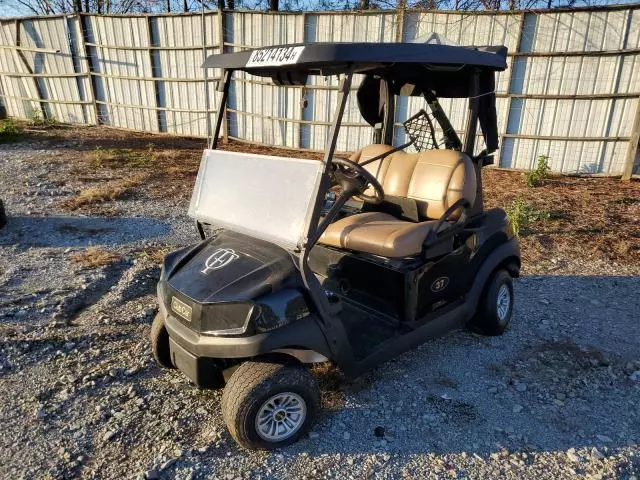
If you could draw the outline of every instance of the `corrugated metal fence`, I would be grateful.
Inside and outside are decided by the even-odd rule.
[[[524,12],[447,12],[422,10],[283,13],[238,11],[180,15],[140,15],[118,16],[77,15],[0,20],[0,100],[9,116],[28,118],[39,112],[63,122],[107,125],[138,130],[206,137],[207,128],[202,57],[212,53],[287,43],[333,41],[424,41],[433,31],[461,45],[505,44],[509,49],[508,70],[499,74],[496,90],[501,143],[499,165],[507,168],[530,169],[540,154],[549,156],[552,170],[565,173],[640,174],[640,153],[637,147],[637,132],[640,128],[640,5],[579,10]],[[325,146],[333,109],[336,78],[313,78],[306,87],[277,88],[264,79],[237,74],[229,94],[226,131],[229,137],[270,145],[319,150]],[[353,94],[345,115],[338,150],[351,151],[371,142],[371,130],[360,117]],[[404,141],[403,120],[423,107],[422,99],[402,97],[397,101],[395,142]],[[455,128],[462,131],[465,123],[465,99],[442,100]],[[210,104],[215,105],[214,81],[221,72],[209,72]]]

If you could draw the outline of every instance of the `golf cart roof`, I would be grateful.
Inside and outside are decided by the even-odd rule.
[[[302,71],[308,74],[320,74],[319,70],[324,67],[337,67],[337,71],[332,68],[332,73],[346,72],[356,66],[367,69],[373,67],[386,68],[392,64],[401,65],[407,68],[428,64],[437,65],[470,65],[498,71],[506,69],[506,46],[486,46],[474,47],[417,43],[312,43],[303,44],[278,45],[233,53],[215,54],[208,57],[205,62],[204,67],[241,70],[253,73],[258,71],[268,76],[277,71]],[[257,52],[267,52],[271,55],[261,61],[252,61]],[[294,49],[295,55],[278,60],[278,51],[285,56],[288,49]]]
[[[469,88],[473,74],[479,71],[482,77],[506,69],[507,48],[502,46],[468,47],[426,43],[312,43],[274,46],[232,53],[216,54],[209,56],[204,63],[204,68],[219,68],[244,71],[258,76],[271,77],[276,84],[291,85],[304,85],[308,75],[334,75],[350,72],[359,72],[384,76],[392,82],[395,94],[416,95],[428,89],[443,97],[465,97],[470,95]]]

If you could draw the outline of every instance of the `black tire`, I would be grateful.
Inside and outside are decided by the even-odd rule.
[[[7,221],[6,216],[6,214],[2,200],[0,200],[0,229],[1,229],[5,226]]]
[[[245,362],[230,377],[224,390],[221,403],[223,418],[231,435],[240,446],[249,449],[273,450],[294,443],[312,424],[319,409],[320,401],[320,392],[315,379],[301,364],[258,360]],[[267,439],[257,431],[256,418],[262,407],[277,394],[293,394],[303,401],[306,408],[306,415],[298,428],[287,437],[280,440]]]
[[[495,271],[486,283],[481,297],[479,301],[476,313],[470,322],[470,328],[474,331],[481,334],[489,336],[495,336],[503,334],[508,327],[512,316],[514,301],[513,281],[511,275],[505,270],[500,269]],[[503,286],[508,294],[508,306],[505,311],[499,312],[498,305],[498,300],[499,294],[502,298],[505,294]]]
[[[150,339],[153,357],[159,365],[165,368],[175,368],[171,360],[169,341],[169,336],[165,326],[164,320],[160,313],[158,313],[152,323],[150,335]]]

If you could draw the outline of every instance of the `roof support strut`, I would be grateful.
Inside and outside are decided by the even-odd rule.
[[[468,105],[468,115],[464,141],[463,152],[467,154],[473,159],[474,169],[476,176],[476,196],[474,204],[471,210],[471,214],[477,214],[483,212],[483,192],[481,171],[483,163],[484,156],[474,157],[475,145],[478,121],[480,88],[480,70],[476,69],[472,78],[472,90]]]
[[[222,92],[221,98],[216,110],[215,125],[212,137],[209,140],[209,149],[214,149],[217,147],[219,135],[223,119],[226,114],[227,99],[232,75],[233,71],[229,69],[224,71],[222,78],[218,82],[217,91]]]
[[[311,218],[307,239],[298,256],[298,266],[303,282],[308,290],[317,309],[321,327],[334,357],[339,364],[348,365],[353,364],[353,354],[345,333],[343,324],[336,316],[335,308],[331,305],[323,288],[307,263],[310,252],[329,222],[319,223],[322,207],[324,203],[325,193],[330,188],[330,178],[331,166],[337,143],[338,136],[351,85],[353,73],[348,71],[340,81],[337,104],[329,134],[328,142],[324,154],[323,161],[325,165],[322,179]],[[327,214],[327,218],[336,214],[335,209],[339,209],[343,206],[338,201]]]

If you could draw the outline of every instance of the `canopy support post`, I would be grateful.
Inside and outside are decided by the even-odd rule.
[[[225,113],[229,88],[231,80],[232,70],[224,70],[222,77],[218,82],[217,87],[217,92],[223,92],[216,112],[215,125],[213,135],[209,141],[209,149],[216,149],[218,142],[218,138],[224,116],[225,118]]]
[[[308,258],[311,250],[318,240],[323,231],[319,227],[319,221],[324,200],[324,193],[330,188],[330,180],[329,175],[333,156],[335,152],[340,126],[346,105],[352,82],[353,72],[347,72],[339,83],[337,104],[329,134],[329,139],[324,154],[323,161],[325,165],[316,200],[311,217],[307,237],[298,254],[298,265],[304,285],[308,290],[317,308],[320,324],[334,359],[338,364],[349,365],[354,361],[352,348],[347,339],[343,324],[336,316],[338,307],[331,305],[324,289],[308,265]]]
[[[471,214],[480,214],[483,210],[483,197],[482,176],[481,172],[482,166],[482,158],[475,159],[474,154],[478,120],[479,99],[480,91],[480,72],[477,68],[473,74],[472,83],[472,90],[468,106],[468,116],[463,148],[463,152],[467,154],[473,160],[473,164],[476,177],[476,194],[475,201],[471,210]]]
[[[473,158],[474,152],[478,120],[479,92],[479,72],[475,70],[472,80],[472,90],[468,106],[468,114],[465,137],[464,142],[463,151]]]

